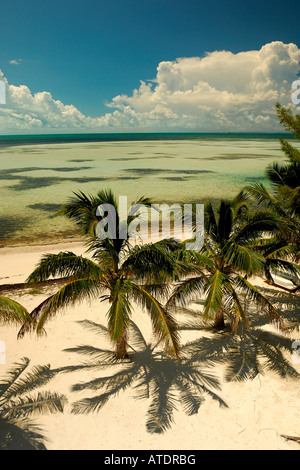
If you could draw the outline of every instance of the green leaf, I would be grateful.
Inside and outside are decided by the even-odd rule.
[[[57,254],[45,254],[36,268],[30,275],[27,280],[28,283],[35,283],[46,280],[51,277],[80,277],[101,278],[103,271],[96,263],[86,258],[77,255],[72,252],[61,252]]]
[[[141,304],[145,308],[146,308],[150,316],[154,330],[160,340],[164,342],[166,349],[166,351],[174,357],[179,358],[179,343],[178,326],[175,320],[168,310],[161,305],[146,289],[131,282],[131,293],[135,301]]]
[[[204,318],[209,320],[211,312],[215,315],[222,307],[222,302],[224,294],[224,284],[228,279],[226,275],[221,272],[217,268],[215,272],[205,284],[206,297],[204,305]]]
[[[0,322],[7,323],[15,323],[33,325],[33,320],[26,309],[26,308],[17,302],[6,297],[0,296]]]
[[[84,300],[86,298],[94,300],[100,294],[104,287],[98,282],[92,279],[79,279],[70,282],[63,287],[53,295],[47,299],[38,313],[38,322],[36,328],[38,334],[42,332],[45,323],[48,319],[56,314],[59,309],[68,307],[70,305],[74,305],[78,301]]]
[[[129,324],[131,312],[131,307],[130,303],[128,299],[128,282],[118,279],[117,280],[111,295],[112,301],[111,306],[107,313],[108,319],[108,328],[110,335],[111,339],[116,342],[120,339],[126,330]]]

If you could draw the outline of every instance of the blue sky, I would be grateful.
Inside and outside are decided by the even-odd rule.
[[[112,111],[106,106],[118,95],[132,96],[134,89],[138,89],[141,81],[149,84],[148,80],[157,80],[157,67],[164,62],[173,62],[180,58],[204,57],[206,53],[217,51],[229,51],[234,54],[254,50],[259,51],[264,45],[275,42],[300,46],[299,24],[300,18],[300,1],[290,1],[279,3],[272,1],[246,1],[142,0],[79,1],[75,0],[27,1],[12,0],[1,5],[0,54],[0,69],[8,84],[17,87],[25,85],[33,95],[40,92],[48,92],[54,100],[59,100],[65,105],[72,105],[84,115],[96,118]],[[126,98],[126,103],[115,108],[122,112],[122,106],[129,105]],[[291,77],[288,69],[287,78]]]

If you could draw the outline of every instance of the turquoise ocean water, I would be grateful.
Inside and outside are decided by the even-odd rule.
[[[0,245],[18,242],[74,236],[74,225],[56,214],[61,204],[65,202],[77,191],[94,194],[101,189],[112,189],[117,196],[127,196],[129,203],[141,196],[148,196],[157,202],[180,202],[190,200],[204,201],[208,197],[215,199],[234,196],[244,185],[253,182],[267,183],[264,174],[266,167],[274,161],[284,163],[284,157],[280,148],[279,138],[292,139],[288,134],[199,134],[191,133],[137,134],[79,134],[0,136]]]

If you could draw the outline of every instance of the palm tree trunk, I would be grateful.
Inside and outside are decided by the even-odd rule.
[[[216,313],[214,321],[214,328],[220,329],[224,329],[225,327],[224,314],[223,309],[221,309],[217,312]]]
[[[115,353],[117,358],[120,359],[125,359],[128,357],[127,346],[127,333],[125,330],[121,337],[117,340]]]

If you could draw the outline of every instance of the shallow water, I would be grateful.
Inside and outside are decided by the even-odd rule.
[[[73,192],[80,191],[93,194],[102,189],[112,189],[117,196],[127,196],[129,203],[141,196],[151,197],[157,202],[179,202],[190,199],[202,202],[208,197],[215,199],[234,196],[246,184],[253,182],[266,182],[264,175],[265,168],[275,160],[283,163],[284,159],[278,140],[210,140],[169,140],[59,143],[9,146],[0,148],[0,240],[2,244],[12,240],[29,239],[70,235],[74,232],[74,225],[62,217],[55,217],[55,213],[62,203],[66,202]]]

